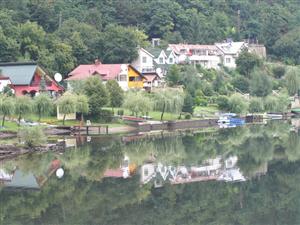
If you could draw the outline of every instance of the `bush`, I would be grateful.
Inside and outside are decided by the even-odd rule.
[[[230,108],[229,101],[228,97],[224,96],[219,96],[218,98],[217,96],[216,103],[217,104],[219,109],[222,110],[229,110]]]
[[[207,99],[202,98],[198,96],[195,98],[195,104],[198,106],[207,106],[208,104],[208,103]]]
[[[276,66],[272,68],[272,72],[275,78],[279,78],[278,79],[284,76],[286,71],[286,68],[285,67],[280,65],[281,66]]]
[[[100,120],[106,123],[112,122],[114,114],[113,113],[111,110],[101,110],[100,115]]]
[[[229,99],[229,107],[231,112],[234,113],[243,113],[247,111],[248,109],[248,105],[245,99],[239,94],[233,94]]]
[[[117,115],[122,116],[124,115],[124,110],[122,109],[120,109],[117,111]]]
[[[235,78],[232,81],[232,85],[240,91],[244,93],[249,93],[249,79],[245,77],[241,76],[239,76]]]
[[[276,112],[278,107],[277,103],[278,104],[277,98],[274,96],[267,96],[264,100],[264,108],[266,112]]]
[[[47,139],[41,127],[24,127],[19,131],[18,135],[19,137],[24,143],[26,147],[31,147],[29,148],[40,146],[44,144],[46,144]]]
[[[250,113],[254,113],[263,112],[264,110],[264,106],[262,102],[262,99],[258,98],[252,98],[250,101],[249,107],[249,111]]]
[[[185,117],[185,119],[191,119],[191,114],[186,114]]]

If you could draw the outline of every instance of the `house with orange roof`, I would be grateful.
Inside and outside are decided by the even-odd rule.
[[[95,64],[86,64],[80,65],[70,72],[65,80],[68,84],[68,88],[72,88],[72,81],[84,80],[88,78],[94,76],[99,76],[104,83],[109,80],[116,80],[122,89],[126,91],[130,89],[142,89],[144,86],[145,77],[136,69],[132,65],[128,64],[102,64],[100,60],[95,60]]]

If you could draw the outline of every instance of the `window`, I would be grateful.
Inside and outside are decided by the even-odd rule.
[[[147,57],[143,56],[145,57],[142,57],[142,63],[147,63]]]
[[[132,81],[130,82],[135,81],[135,77],[129,77],[129,81]]]
[[[144,176],[148,176],[149,173],[147,168],[145,168],[144,172]]]
[[[172,64],[173,62],[173,58],[169,58],[169,63]]]
[[[159,59],[159,63],[162,64],[163,62],[163,58],[161,56]]]
[[[226,58],[226,63],[231,63],[231,59],[230,58]]]
[[[120,75],[119,77],[119,81],[127,81],[127,75]]]

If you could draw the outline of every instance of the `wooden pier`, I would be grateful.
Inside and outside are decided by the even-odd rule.
[[[108,134],[109,132],[108,125],[101,125],[103,126],[97,125],[91,125],[89,126],[74,126],[71,128],[72,132],[80,133],[84,132],[87,134],[85,135],[94,134]],[[104,133],[103,131],[104,128]]]

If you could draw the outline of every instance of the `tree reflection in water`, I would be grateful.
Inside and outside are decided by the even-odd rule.
[[[300,224],[300,160],[300,133],[290,127],[290,123],[282,122],[238,128],[204,132],[193,134],[174,136],[163,136],[153,139],[144,139],[123,143],[120,138],[115,137],[111,140],[95,139],[76,149],[68,150],[62,155],[53,153],[30,155],[2,163],[1,170],[11,174],[17,169],[27,173],[32,173],[37,177],[47,177],[48,181],[38,190],[14,189],[5,187],[5,182],[0,183],[0,224],[152,224],[229,224],[284,224],[291,225]],[[238,158],[237,166],[248,181],[235,183],[214,181],[193,183],[178,185],[172,185],[168,181],[162,188],[154,188],[151,182],[141,186],[140,175],[137,170],[147,163],[178,167],[182,166],[195,167],[202,165],[207,165],[208,159],[221,158],[220,162],[224,165],[225,160],[233,156]],[[135,173],[128,179],[103,178],[108,169],[115,170],[120,169],[125,156],[130,159],[129,165],[135,165]],[[52,160],[59,160],[65,171],[65,175],[61,180],[53,176],[47,176]],[[264,176],[257,176],[261,171],[269,171]]]

